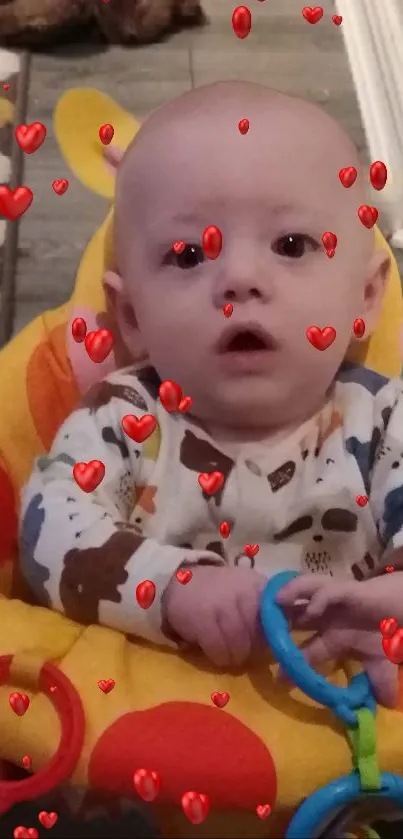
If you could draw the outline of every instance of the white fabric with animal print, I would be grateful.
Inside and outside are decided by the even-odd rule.
[[[385,570],[389,552],[403,545],[403,386],[401,380],[388,380],[371,371],[347,366],[341,370],[326,408],[285,442],[257,450],[246,445],[235,461],[215,445],[213,440],[186,414],[166,412],[158,399],[160,380],[153,369],[119,371],[95,387],[60,429],[48,456],[39,458],[23,494],[21,522],[21,568],[39,601],[84,624],[99,623],[158,643],[173,644],[165,632],[160,599],[169,581],[183,563],[249,564],[268,577],[282,570],[347,575],[361,580]],[[93,492],[82,491],[72,474],[76,462],[102,461],[106,476]],[[153,414],[158,426],[144,443],[135,443],[122,429],[123,416]],[[144,610],[136,601],[135,590],[144,579],[155,583],[156,595],[152,607]],[[199,485],[199,474],[220,471],[225,479],[220,490],[209,496]],[[230,524],[230,535],[224,539],[219,531],[222,521]]]

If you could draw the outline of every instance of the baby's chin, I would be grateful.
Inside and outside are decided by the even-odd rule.
[[[234,386],[234,382],[212,391],[207,395],[194,396],[194,407],[191,414],[209,425],[222,425],[228,428],[247,429],[269,429],[273,423],[277,425],[288,422],[293,413],[292,406],[287,399],[282,405],[278,399],[278,395],[271,391],[270,387],[262,388],[262,382],[244,381],[243,386]]]

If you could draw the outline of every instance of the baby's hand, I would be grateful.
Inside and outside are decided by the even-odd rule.
[[[184,586],[173,577],[164,595],[165,615],[170,626],[175,633],[186,642],[200,647],[211,661],[218,667],[240,666],[248,659],[259,633],[259,611],[261,594],[266,582],[264,578],[253,570],[236,568],[205,566],[192,566],[192,579]]]
[[[296,577],[279,592],[276,599],[279,605],[293,611],[299,608],[302,620],[309,623],[324,615],[330,608],[338,606],[349,607],[355,623],[365,629],[378,629],[380,621],[386,617],[394,617],[398,622],[403,624],[403,571],[376,577],[366,581],[358,582],[349,578],[333,578],[328,576],[307,574]],[[298,601],[305,601],[304,612],[298,605]]]
[[[303,647],[304,656],[312,667],[330,660],[342,661],[349,659],[360,661],[369,678],[377,700],[382,704],[389,707],[395,707],[397,701],[398,679],[398,668],[387,659],[382,647],[382,639],[378,623],[373,621],[371,614],[376,593],[375,584],[384,589],[384,594],[390,591],[390,580],[378,579],[360,583],[350,580],[336,580],[318,575],[313,577],[307,575],[295,579],[281,590],[277,597],[277,602],[284,608],[294,628],[315,629],[315,633]]]

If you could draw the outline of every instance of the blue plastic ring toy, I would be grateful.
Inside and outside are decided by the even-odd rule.
[[[318,836],[341,809],[363,797],[358,771],[349,775],[341,777],[315,792],[304,801],[295,814],[288,826],[285,839],[305,839]],[[403,808],[403,780],[397,776],[389,773],[381,773],[381,790],[371,793],[365,793],[365,797],[374,797],[389,798]]]
[[[313,699],[332,709],[339,718],[348,726],[357,726],[356,710],[365,706],[375,715],[376,704],[367,675],[363,672],[354,677],[347,688],[335,687],[311,668],[289,634],[289,628],[283,612],[276,602],[277,595],[281,588],[298,575],[294,572],[282,572],[269,580],[263,592],[261,603],[261,621],[266,638],[275,657],[288,677],[304,692]],[[312,794],[301,805],[290,822],[286,834],[286,839],[303,839],[318,836],[330,821],[340,810],[363,796],[389,798],[403,808],[403,779],[391,773],[380,773],[381,788],[373,792],[362,792],[359,773],[355,771],[338,779]]]
[[[276,575],[268,581],[263,593],[261,603],[261,621],[266,638],[275,658],[292,682],[314,700],[332,709],[337,716],[348,726],[353,726],[357,724],[356,709],[366,707],[375,713],[376,705],[367,675],[363,672],[354,677],[347,688],[343,688],[333,685],[309,666],[303,655],[290,636],[288,624],[280,606],[276,602],[276,597],[281,588],[298,575],[294,572],[283,572]]]

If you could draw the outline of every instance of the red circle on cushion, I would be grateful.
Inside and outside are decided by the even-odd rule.
[[[63,672],[49,662],[42,666],[40,673],[38,688],[47,695],[54,705],[59,715],[61,726],[60,742],[57,750],[47,765],[27,779],[19,781],[0,781],[0,816],[18,802],[32,800],[38,798],[65,781],[74,771],[82,751],[85,731],[85,717],[80,697],[74,686]],[[10,676],[10,667],[13,659],[12,655],[0,657],[0,684],[7,684]],[[18,672],[13,672],[13,683],[18,682]]]
[[[146,767],[161,775],[161,790],[158,801],[179,803],[184,790],[196,790],[209,795],[212,807],[225,810],[240,809],[253,809],[263,801],[274,805],[277,787],[275,766],[269,751],[259,737],[231,714],[202,704],[190,702],[169,702],[147,710],[129,713],[121,717],[106,730],[97,743],[90,758],[88,776],[91,786],[130,796],[134,796],[133,775],[137,768]]]
[[[15,495],[14,488],[6,471],[0,465],[0,501],[1,521],[0,544],[0,566],[3,562],[11,559],[16,547],[18,535],[18,522],[15,501]]]

